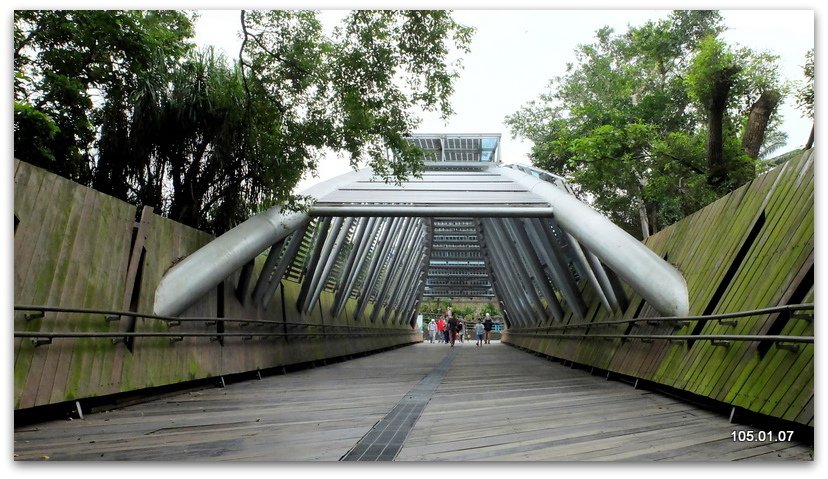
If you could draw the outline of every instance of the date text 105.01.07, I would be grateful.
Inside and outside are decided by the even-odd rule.
[[[793,431],[769,431],[735,430],[730,433],[734,442],[760,442],[791,441],[793,438]]]

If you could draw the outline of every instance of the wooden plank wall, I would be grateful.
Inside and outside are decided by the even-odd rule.
[[[14,237],[14,305],[54,306],[113,310],[152,313],[155,289],[164,273],[174,264],[212,239],[209,235],[144,210],[65,179],[15,159],[15,216],[19,218]],[[124,342],[114,343],[111,338],[81,339],[54,339],[52,343],[35,347],[30,339],[14,338],[14,406],[19,409],[179,383],[185,381],[271,368],[376,350],[420,340],[418,333],[406,325],[390,325],[378,322],[372,326],[402,334],[363,336],[310,336],[285,339],[276,337],[226,338],[223,343],[205,337],[187,338],[173,343],[167,338],[135,338],[131,351]],[[325,291],[312,314],[299,314],[295,306],[301,284],[284,280],[284,299],[279,288],[266,309],[240,303],[235,294],[238,272],[180,315],[184,317],[215,317],[219,312],[219,293],[223,296],[223,317],[359,326],[354,317],[355,305],[352,299],[339,319],[330,316],[333,294]],[[46,313],[43,318],[26,321],[23,311],[14,313],[14,331],[164,331],[216,332],[220,322],[186,322],[170,327],[163,321],[122,316],[118,321],[106,321],[102,314]],[[283,332],[284,325],[261,325],[224,322],[225,332]],[[263,254],[256,260],[253,281],[257,279],[265,258]]]
[[[690,315],[715,314],[814,301],[813,280],[814,256],[814,153],[811,149],[801,156],[766,173],[694,214],[650,237],[645,244],[677,267],[687,279],[690,299]],[[804,345],[794,352],[770,344],[763,353],[760,342],[733,342],[727,347],[696,340],[690,347],[686,342],[655,341],[651,342],[591,339],[559,339],[507,333],[503,340],[517,346],[586,365],[673,387],[759,413],[813,426],[813,344]],[[588,332],[614,334],[756,334],[813,335],[813,316],[809,313],[790,317],[777,314],[741,319],[734,326],[713,320],[700,324],[692,321],[679,329],[666,325],[651,325],[641,321],[630,328],[625,324],[590,327]],[[600,304],[590,286],[582,282],[580,287],[589,307],[584,321],[588,323],[620,318],[652,317],[660,315],[629,288],[625,287],[631,304],[623,311],[607,312]],[[562,324],[578,323],[570,311]]]
[[[121,305],[133,227],[135,207],[24,163],[17,162],[15,170],[15,214],[20,220],[14,236],[14,303],[21,305],[64,305],[85,308],[120,309]],[[15,408],[22,408],[62,401],[107,387],[111,363],[106,357],[111,346],[99,340],[55,341],[52,345],[35,347],[29,339],[16,339],[14,368]],[[23,312],[14,312],[14,331],[107,331],[111,327],[101,315],[83,315],[47,312],[42,319],[26,321]]]

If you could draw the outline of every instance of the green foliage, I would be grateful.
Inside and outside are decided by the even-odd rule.
[[[14,15],[15,80],[14,95],[15,101],[24,102],[51,118],[58,129],[53,137],[50,150],[58,167],[55,172],[85,184],[90,184],[97,164],[94,143],[100,132],[97,120],[105,106],[108,92],[117,89],[126,90],[134,87],[138,78],[158,58],[166,59],[165,68],[173,65],[190,46],[183,40],[192,35],[191,16],[180,12],[164,11],[47,10],[15,10]],[[25,129],[27,125],[19,124],[16,129]],[[40,162],[49,162],[44,156]]]
[[[54,171],[60,171],[63,167],[55,161],[54,148],[54,141],[59,129],[51,117],[26,103],[14,101],[14,157],[26,161],[40,167]]]
[[[576,62],[568,66],[566,74],[552,79],[548,91],[507,118],[506,122],[515,135],[532,141],[531,159],[535,165],[567,178],[580,196],[632,234],[641,237],[644,229],[653,232],[691,213],[735,186],[734,181],[715,188],[708,183],[707,144],[707,112],[716,76],[733,69],[734,79],[732,95],[727,97],[723,147],[724,163],[736,178],[749,178],[753,173],[751,159],[745,156],[739,141],[750,108],[763,92],[771,89],[785,91],[778,79],[776,57],[766,53],[756,54],[746,49],[733,50],[717,37],[725,28],[718,11],[675,11],[665,19],[652,21],[619,35],[606,27],[597,31],[593,43],[576,48]],[[771,121],[767,144],[780,141]]]
[[[453,309],[453,315],[458,318],[466,320],[472,319],[472,318],[476,312],[475,308],[469,305],[465,305],[463,306],[459,306],[455,309]]]
[[[253,213],[278,203],[294,209],[306,206],[306,199],[292,192],[305,173],[315,173],[320,159],[331,151],[343,153],[354,167],[366,160],[383,179],[398,181],[421,170],[421,152],[403,139],[417,126],[416,109],[451,114],[449,101],[459,66],[450,56],[467,51],[472,30],[454,22],[446,11],[352,11],[332,35],[325,34],[316,12],[292,10],[241,12],[243,46],[237,63],[207,51],[195,52],[191,45],[193,14],[173,11],[16,11],[14,16],[15,74],[15,134],[21,155],[60,174],[126,200],[150,206],[173,219],[219,234]]]
[[[812,49],[806,53],[805,64],[803,70],[805,81],[796,92],[796,103],[798,108],[802,111],[804,115],[810,118],[814,118],[814,107],[815,103],[814,94],[814,50]]]
[[[495,307],[493,303],[485,303],[480,309],[478,313],[479,317],[484,317],[487,313],[494,317],[501,315],[500,311]]]
[[[484,317],[487,312],[493,317],[501,316],[500,310],[492,303],[481,304],[472,302],[470,303],[453,303],[452,300],[436,298],[432,299],[424,300],[419,307],[420,312],[430,317],[437,317],[445,315],[447,307],[453,307],[453,316],[467,320],[471,320],[475,318]]]
[[[727,46],[724,42],[712,35],[706,37],[701,41],[698,51],[694,57],[685,79],[688,91],[692,99],[706,108],[713,99],[715,83],[726,75],[735,75],[741,68],[738,63],[736,56]]]
[[[353,167],[364,160],[385,180],[399,181],[422,170],[421,152],[404,139],[419,124],[413,108],[440,111],[445,117],[451,113],[449,102],[458,65],[449,65],[450,46],[466,52],[472,30],[454,22],[447,11],[352,11],[330,37],[323,34],[315,12],[275,11],[252,11],[244,14],[244,41],[242,61],[251,93],[260,92],[277,105],[279,132],[282,136],[283,157],[307,170],[314,170],[322,153],[331,150],[344,153]],[[285,188],[280,196],[284,199],[291,191]]]
[[[452,302],[449,300],[445,300],[438,298],[434,299],[427,299],[421,302],[419,308],[422,313],[436,316],[440,316],[445,315],[446,309],[453,306]]]

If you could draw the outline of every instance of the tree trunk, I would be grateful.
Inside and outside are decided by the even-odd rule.
[[[813,147],[814,141],[814,124],[812,124],[812,126],[809,137],[804,147],[805,151]]]
[[[646,182],[636,171],[634,174],[636,179],[638,192],[635,196],[637,204],[642,235],[642,241],[646,240],[649,236],[650,226],[649,227],[648,216],[644,196],[644,189]]]
[[[642,240],[646,240],[649,236],[649,225],[647,211],[643,199],[639,196],[637,200],[638,204],[638,209],[639,215],[642,234]]]
[[[729,174],[728,167],[725,161],[723,147],[723,120],[729,93],[734,81],[734,75],[739,71],[738,67],[734,66],[719,72],[714,76],[712,92],[708,107],[708,137],[707,146],[708,168],[708,183],[712,186],[719,186],[727,181]]]
[[[649,217],[650,234],[654,234],[659,231],[658,220],[658,204],[653,204],[648,213]]]
[[[776,108],[781,98],[781,94],[777,91],[771,90],[762,93],[757,101],[751,106],[747,125],[742,140],[742,146],[746,154],[754,160],[758,158],[760,149],[763,143],[768,125],[772,114]]]

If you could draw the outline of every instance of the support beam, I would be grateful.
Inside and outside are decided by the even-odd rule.
[[[530,315],[530,311],[526,308],[523,296],[523,292],[516,292],[515,287],[519,284],[510,277],[510,270],[500,267],[500,261],[495,252],[496,248],[493,237],[491,240],[489,233],[491,229],[485,229],[484,224],[479,224],[479,232],[481,239],[481,246],[485,256],[485,261],[488,261],[489,267],[489,272],[492,279],[492,286],[498,291],[497,295],[504,308],[507,308],[519,316]],[[523,320],[519,318],[518,323],[523,326]]]
[[[487,220],[489,228],[493,233],[490,239],[495,239],[497,247],[493,251],[500,262],[500,268],[511,276],[511,283],[515,284],[518,290],[523,293],[525,312],[532,315],[536,324],[543,324],[549,319],[542,304],[542,299],[531,279],[531,275],[522,258],[517,254],[515,244],[507,237],[497,219]]]
[[[300,248],[307,230],[308,225],[306,224],[293,233],[287,246],[278,263],[269,278],[266,286],[260,295],[254,294],[254,302],[265,308],[275,293],[276,288],[281,284],[281,280]]]
[[[253,271],[255,264],[255,260],[250,260],[242,267],[235,292],[237,299],[243,304],[247,303]]]
[[[310,216],[322,216],[369,217],[373,216],[396,217],[508,217],[516,218],[533,217],[553,217],[553,209],[544,205],[533,207],[529,206],[493,205],[466,206],[441,204],[437,205],[387,205],[383,204],[371,205],[360,205],[324,203],[311,207]],[[389,198],[393,198],[393,191],[389,191]]]
[[[544,225],[541,221],[536,219],[524,219],[524,226],[531,241],[548,266],[554,282],[565,298],[569,307],[578,319],[583,320],[587,308],[573,279],[567,263],[557,241],[548,225]]]
[[[541,260],[536,251],[533,247],[521,222],[517,220],[509,219],[504,219],[502,222],[506,230],[511,231],[512,237],[516,239],[516,245],[519,249],[519,256],[524,260],[532,279],[540,290],[547,302],[548,308],[557,321],[562,321],[564,317],[564,313],[561,305],[555,292],[551,286],[549,280],[541,267]]]
[[[421,236],[416,244],[415,244],[409,257],[404,264],[389,294],[387,303],[391,306],[396,306],[400,295],[400,291],[405,287],[408,279],[423,269],[423,261],[427,262],[428,258],[425,253],[425,241]]]
[[[392,310],[395,318],[405,300],[407,294],[416,293],[410,289],[420,279],[425,280],[427,274],[425,270],[427,268],[428,256],[421,252],[419,260],[412,262],[412,267],[406,270],[406,276],[400,281],[396,290],[389,301],[386,309]]]
[[[366,259],[373,245],[378,244],[379,240],[378,235],[382,234],[381,229],[384,224],[387,229],[387,224],[391,220],[387,218],[380,218],[369,229],[369,233],[364,237],[368,239],[363,244],[359,245],[360,249],[356,263],[356,267],[350,275],[344,287],[338,291],[335,300],[336,305],[333,316],[338,317],[341,313],[352,293],[356,282],[366,265]]]
[[[340,250],[346,242],[354,219],[352,218],[346,218],[338,228],[338,233],[335,238],[334,243],[329,253],[325,259],[325,263],[320,274],[312,284],[311,293],[308,299],[306,300],[305,311],[308,312],[313,309],[327,283],[329,275],[335,264],[339,255]]]
[[[380,218],[371,218],[366,220],[361,220],[360,229],[358,229],[353,240],[351,252],[338,281],[331,313],[335,317],[339,316],[341,311],[351,294],[354,282],[358,276],[367,253],[373,243],[380,225],[384,219]]]
[[[271,245],[267,258],[257,279],[252,295],[255,302],[259,302],[270,283],[272,272],[276,267],[281,255],[285,240],[284,239],[278,243]],[[300,229],[304,232],[304,227]]]
[[[373,282],[379,269],[384,261],[390,243],[389,237],[392,233],[396,233],[400,220],[400,218],[392,218],[381,234],[380,240],[376,243],[370,265],[363,282],[358,300],[357,311],[354,318],[360,319],[369,300],[371,291],[373,287]]]
[[[520,326],[527,326],[533,323],[543,323],[546,319],[541,312],[540,300],[534,287],[523,278],[523,264],[511,256],[513,247],[508,244],[504,243],[493,220],[484,220],[484,225],[486,244],[490,256],[493,260],[492,269],[499,275],[503,274],[504,278],[500,283],[511,292],[510,296],[515,303],[515,307],[513,317]]]
[[[590,267],[599,282],[601,289],[611,305],[612,305],[614,310],[616,309],[620,310],[620,302],[616,295],[605,269],[598,258],[593,253],[585,248],[584,252]]]
[[[188,256],[168,270],[161,280],[156,290],[153,310],[155,314],[165,316],[175,316],[180,314],[199,299],[271,245],[280,241],[290,233],[309,221],[309,215],[301,211],[283,212],[280,206],[276,206],[245,221]],[[373,173],[369,168],[345,174],[319,184],[302,192],[302,195],[319,198],[336,190],[341,186],[357,181],[371,178]]]
[[[324,250],[329,247],[328,239],[331,225],[331,217],[324,217],[317,223],[316,239],[311,248],[310,256],[307,259],[305,266],[306,268],[302,278],[300,291],[296,303],[297,312],[303,312],[303,308],[306,296],[308,295],[311,285],[312,279],[316,271],[321,256]]]
[[[339,292],[342,286],[346,283],[361,246],[363,245],[363,237],[370,226],[374,224],[377,218],[355,218],[357,224],[353,236],[347,241],[351,246],[350,251],[347,257],[344,261],[340,274],[335,283],[334,287],[334,291]]]
[[[555,218],[559,225],[584,245],[626,282],[660,313],[666,316],[686,316],[689,312],[689,298],[686,282],[680,272],[640,242],[599,213],[564,191],[549,183],[511,168],[496,167],[489,170],[517,182],[531,192],[548,201],[555,211]]]
[[[403,272],[398,271],[403,264],[404,260],[411,257],[411,252],[412,244],[415,240],[417,235],[417,224],[420,219],[412,218],[409,223],[402,231],[397,240],[393,249],[393,257],[389,258],[384,278],[380,286],[380,290],[375,297],[374,306],[370,319],[373,323],[382,307],[386,294],[393,283],[395,278]]]
[[[575,260],[579,263],[579,270],[591,285],[595,293],[607,311],[612,312],[615,308],[608,298],[605,294],[592,268],[589,263],[584,251],[579,243],[572,236],[556,226],[562,232],[570,246]],[[541,220],[540,220],[544,227],[550,227]]]

